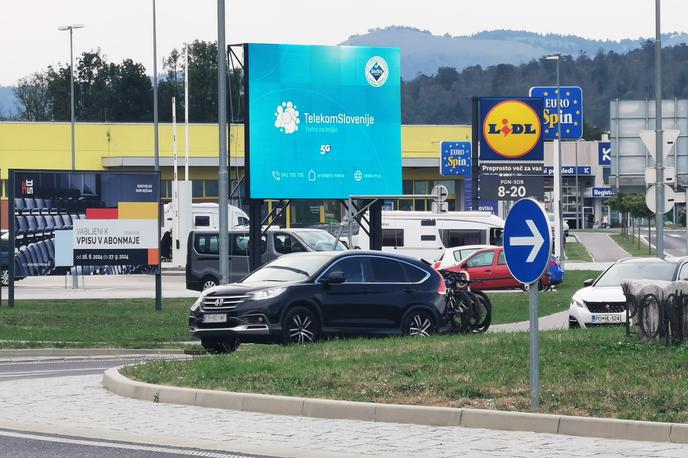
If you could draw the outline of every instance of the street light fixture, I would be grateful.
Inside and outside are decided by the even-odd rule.
[[[554,192],[555,237],[555,256],[558,257],[562,268],[564,264],[564,249],[562,225],[561,196],[561,112],[560,89],[560,68],[561,52],[545,56],[545,60],[556,60],[556,66],[557,120],[557,136],[554,142],[553,160]]]
[[[74,70],[73,47],[73,30],[84,28],[84,24],[75,24],[57,27],[59,31],[69,31],[70,41],[70,101],[71,123],[71,146],[72,158],[71,165],[72,170],[75,170],[76,166],[75,139],[75,112],[74,89]]]

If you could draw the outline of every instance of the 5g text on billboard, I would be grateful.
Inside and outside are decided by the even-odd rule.
[[[496,98],[486,97],[479,100],[480,121],[480,161],[520,162],[525,161],[543,161],[544,155],[543,138],[542,134],[543,126],[542,114],[543,110],[543,100],[538,98]]]

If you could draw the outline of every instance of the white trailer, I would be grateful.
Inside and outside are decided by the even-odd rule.
[[[389,251],[431,261],[436,259],[446,248],[467,245],[502,245],[502,234],[504,226],[504,220],[490,212],[474,211],[460,211],[439,213],[412,211],[382,211],[382,251]],[[352,238],[354,248],[369,249],[369,236],[362,226]]]

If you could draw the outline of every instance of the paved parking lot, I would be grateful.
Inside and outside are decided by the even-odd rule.
[[[79,277],[79,288],[75,290],[71,286],[71,278],[62,276],[31,277],[15,282],[15,299],[88,299],[111,298],[155,298],[155,281],[154,276],[148,275],[104,276],[85,276]],[[163,297],[173,298],[182,297],[197,297],[199,293],[185,288],[185,275],[163,275],[162,284]],[[7,288],[3,288],[3,300],[7,299]]]
[[[54,379],[48,384],[42,379],[0,382],[0,423],[37,423],[71,428],[74,434],[86,432],[91,428],[144,435],[174,437],[177,442],[184,437],[191,444],[199,440],[221,442],[231,451],[255,453],[261,449],[265,454],[283,456],[408,456],[421,457],[490,456],[528,457],[533,456],[643,456],[688,457],[688,445],[611,440],[536,433],[499,431],[456,427],[439,427],[284,416],[164,404],[121,397],[106,391],[101,385],[102,375],[88,375]]]

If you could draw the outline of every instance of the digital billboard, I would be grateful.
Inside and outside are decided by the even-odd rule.
[[[249,188],[250,198],[299,198],[342,199],[354,195],[393,195],[402,193],[400,53],[398,48],[247,44],[248,112]]]
[[[11,235],[15,248],[15,277],[74,274],[86,275],[156,273],[160,265],[159,248],[160,232],[158,218],[160,198],[160,178],[158,172],[91,172],[10,170],[10,195]]]
[[[543,134],[543,122],[542,118],[543,108],[543,100],[539,98],[480,98],[479,105],[481,131],[479,161],[543,161],[544,157]]]

